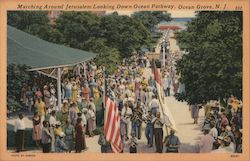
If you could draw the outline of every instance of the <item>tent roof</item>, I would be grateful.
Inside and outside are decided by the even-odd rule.
[[[61,45],[56,44],[45,41],[39,38],[26,33],[13,27],[8,26],[7,35],[7,58],[8,64],[24,64],[31,67],[31,70],[37,70],[53,68],[60,67],[64,67],[78,64],[79,63],[93,59],[97,55],[93,53],[81,50],[68,47]]]

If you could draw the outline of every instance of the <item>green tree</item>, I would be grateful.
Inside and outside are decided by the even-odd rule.
[[[131,17],[127,16],[119,16],[115,11],[115,13],[108,15],[102,17],[101,20],[100,26],[101,30],[101,36],[107,39],[107,45],[112,48],[117,48],[120,52],[122,58],[129,57],[131,56],[133,52],[137,52],[141,50],[142,47],[150,47],[150,44],[152,37],[149,31],[145,27],[142,23]]]
[[[63,35],[56,29],[51,25],[49,24],[48,13],[47,11],[9,11],[7,14],[7,24],[12,26],[18,29],[38,37],[47,41],[49,41],[55,43],[62,43],[64,40]]]
[[[107,46],[106,45],[107,40],[103,38],[98,38],[92,37],[88,39],[83,45],[84,46],[86,50],[91,51],[95,53],[98,53],[98,55],[95,59],[95,63],[99,66],[105,66],[108,73],[112,73],[117,69],[117,65],[121,63],[120,53],[118,49],[114,48],[111,48]]]
[[[105,48],[98,56],[95,60],[96,64],[100,66],[104,66],[106,69],[108,73],[108,74],[112,74],[117,68],[117,64],[118,66],[121,62],[120,54],[118,49],[114,48],[106,47]]]
[[[171,20],[171,16],[170,13],[165,12],[161,11],[138,11],[140,12],[136,12],[132,14],[132,17],[141,22],[142,22],[143,25],[147,28],[148,28],[149,31],[153,31],[154,30],[156,25],[163,21],[169,21]]]
[[[21,94],[21,90],[23,83],[26,83],[31,80],[32,76],[33,75],[29,72],[27,72],[28,67],[25,65],[19,65],[9,64],[7,68],[7,108],[10,110],[17,110],[21,108],[22,108],[22,106],[19,101],[21,97],[20,92]]]
[[[186,95],[184,99],[190,104],[197,103],[204,103],[210,100],[222,100],[227,98],[232,94],[242,100],[242,12],[237,12],[203,11],[197,13],[196,18],[187,24],[187,30],[175,34],[180,47],[188,52],[181,60],[177,62],[177,70],[181,75],[180,81],[185,84],[186,90]]]
[[[21,30],[26,31],[33,27],[31,26],[36,25],[44,26],[48,25],[49,20],[47,16],[48,15],[47,11],[10,11],[8,12],[7,13],[7,24],[17,28]]]
[[[88,40],[91,37],[98,37],[99,35],[99,31],[100,17],[96,15],[89,12],[63,12],[56,21],[56,23],[55,28],[59,30],[62,35],[63,33],[64,37],[64,43],[72,47],[82,49],[88,48],[83,46],[84,42]]]

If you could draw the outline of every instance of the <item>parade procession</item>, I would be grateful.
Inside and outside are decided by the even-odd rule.
[[[35,22],[26,28],[18,24],[18,16],[21,21],[29,11],[14,11],[8,13],[8,76],[7,125],[7,150],[14,153],[34,152],[39,153],[86,153],[90,152],[107,153],[242,153],[242,74],[238,57],[242,57],[237,49],[229,51],[228,47],[221,49],[219,53],[225,53],[225,56],[218,56],[218,61],[215,59],[218,49],[211,50],[210,38],[201,40],[193,35],[202,35],[192,27],[196,25],[200,27],[204,23],[210,27],[216,23],[222,26],[227,21],[220,19],[224,14],[231,23],[230,16],[223,12],[213,13],[202,11],[194,13],[192,17],[184,20],[171,17],[168,12],[152,11],[136,12],[130,15],[119,15],[119,13],[91,12],[66,12],[52,11],[48,12],[35,11],[34,17],[43,14],[47,15],[46,26],[40,30],[36,24],[42,22]],[[143,17],[150,14],[154,15],[158,14],[163,17],[155,24],[150,24],[154,21],[143,21]],[[210,24],[210,20],[200,20],[206,16],[219,17]],[[242,26],[233,34],[242,34]],[[238,14],[231,13],[231,17],[238,18]],[[224,65],[229,62],[236,62],[229,65]],[[85,30],[80,30],[85,26]],[[224,31],[220,30],[217,34]]]

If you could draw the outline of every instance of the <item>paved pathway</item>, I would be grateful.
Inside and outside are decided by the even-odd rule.
[[[165,102],[167,105],[175,121],[177,129],[176,135],[178,136],[182,144],[181,145],[179,151],[182,153],[190,153],[197,152],[197,142],[199,141],[199,137],[203,134],[201,132],[201,128],[204,118],[204,112],[202,108],[200,111],[200,116],[199,123],[197,124],[193,124],[193,120],[190,113],[189,108],[186,102],[180,102],[176,100],[174,96],[169,96],[171,97],[165,97]],[[139,151],[146,152],[154,152],[155,148],[151,149],[153,148],[148,149],[145,145],[146,143],[146,139],[144,136],[140,142],[142,145],[138,145]],[[153,75],[151,69],[147,68],[144,72],[144,76],[148,78]],[[167,135],[165,129],[164,132],[164,136],[166,136]]]

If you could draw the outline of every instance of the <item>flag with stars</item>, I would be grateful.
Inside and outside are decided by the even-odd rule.
[[[105,103],[105,112],[104,131],[104,135],[107,141],[109,141],[111,145],[112,149],[114,153],[118,153],[122,151],[122,142],[120,132],[120,114],[118,108],[118,104],[115,100],[115,96],[113,91],[109,88],[105,80]]]

